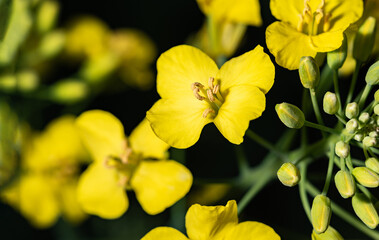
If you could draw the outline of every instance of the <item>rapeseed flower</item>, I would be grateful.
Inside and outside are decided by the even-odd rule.
[[[292,1],[270,0],[270,8],[272,13],[279,21],[272,23],[266,30],[266,40],[268,48],[275,57],[276,62],[281,66],[291,70],[297,69],[299,66],[300,58],[304,56],[309,56],[316,57],[317,53],[335,50],[341,46],[343,39],[343,33],[348,27],[362,16],[363,10],[363,0],[290,0]]]
[[[187,168],[175,161],[167,160],[167,149],[170,147],[154,135],[146,119],[131,133],[130,138],[126,139],[122,123],[114,116],[107,112],[99,110],[91,110],[84,113],[77,118],[76,123],[84,143],[88,149],[94,160],[84,172],[79,180],[78,193],[78,201],[87,213],[110,219],[119,217],[128,209],[129,203],[125,190],[134,190],[137,198],[143,209],[149,214],[158,214],[175,203],[188,192],[192,184],[192,175]]]
[[[159,240],[164,239],[187,240],[206,240],[210,239],[214,240],[219,239],[248,240],[280,240],[280,238],[271,227],[259,222],[249,221],[238,223],[237,209],[237,205],[235,201],[231,200],[224,206],[202,206],[198,204],[195,204],[190,207],[186,215],[186,226],[188,238],[183,234],[177,230],[170,227],[158,227],[152,230],[144,236],[141,240]]]
[[[267,54],[263,53],[263,48],[259,46],[248,52],[227,62],[219,69],[214,61],[201,51],[191,46],[182,45],[173,48],[162,54],[157,62],[157,91],[161,97],[147,113],[147,117],[156,135],[170,145],[176,148],[187,148],[196,143],[200,136],[203,127],[207,124],[213,122],[222,134],[231,142],[235,144],[240,144],[249,125],[249,121],[258,118],[265,109],[265,95],[273,85],[275,72],[274,67]]]

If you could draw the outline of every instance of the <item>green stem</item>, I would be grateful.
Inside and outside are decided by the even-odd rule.
[[[335,145],[333,142],[332,144],[330,144],[329,161],[328,167],[327,174],[324,186],[322,193],[322,194],[326,196],[329,188],[333,171],[334,159],[335,155],[334,151]]]
[[[351,160],[351,156],[350,153],[346,159],[346,164],[350,171],[351,171],[355,168],[354,167]]]
[[[306,120],[305,119],[304,126],[309,127],[310,127],[323,131],[323,132],[327,132],[333,134],[339,135],[340,133],[340,132],[334,129],[321,125],[310,122]]]
[[[369,157],[367,150],[367,148],[365,147],[363,147],[363,150],[365,158],[368,159]]]
[[[347,122],[342,116],[342,114],[336,113],[335,115],[339,121],[343,123],[345,126]]]
[[[365,104],[365,102],[372,88],[372,86],[368,84],[366,84],[366,85],[359,101],[358,106],[359,104],[359,109],[362,109],[364,104]]]
[[[340,94],[338,80],[338,69],[334,69],[333,72],[333,78],[335,94],[336,94],[338,101],[340,105],[340,106],[338,110],[338,114],[340,115],[344,114],[342,112],[342,108],[341,103],[342,105]]]
[[[297,164],[302,160],[304,160],[307,155],[307,157],[311,157],[314,159],[324,155],[326,151],[328,151],[329,146],[327,144],[330,139],[330,138],[326,139],[323,139],[317,142],[312,144],[305,147],[300,147],[299,149],[291,151],[289,158],[292,163],[296,165]]]
[[[323,119],[322,119],[320,111],[317,100],[316,95],[316,93],[314,89],[310,89],[310,93],[313,107],[318,124],[323,125],[324,125]],[[322,133],[324,137],[325,137],[325,133]]]
[[[331,208],[333,212],[341,218],[352,226],[368,236],[372,237],[374,239],[379,239],[379,232],[370,229],[364,224],[351,214],[349,213],[332,201],[331,204]],[[306,188],[309,193],[315,197],[315,196],[319,194],[319,190],[310,183],[308,181],[306,184]]]
[[[354,93],[355,87],[359,73],[360,68],[362,63],[358,60],[356,60],[356,67],[354,72],[353,75],[350,87],[346,101],[345,106],[346,107],[347,105],[352,99]]]
[[[360,184],[357,184],[357,186],[368,198],[369,200],[370,198],[370,201],[375,203],[376,202],[378,201],[376,197],[370,193],[370,191],[366,188]]]
[[[306,178],[307,166],[306,162],[301,162],[299,165],[300,169],[301,179],[299,183],[299,192],[302,205],[307,216],[310,222],[311,222],[311,210],[309,202],[307,197],[305,185],[306,183]]]
[[[213,16],[209,14],[207,17],[207,27],[208,35],[209,39],[210,47],[212,53],[216,53],[218,50],[219,46],[218,42],[216,25],[214,20]]]
[[[238,164],[240,175],[242,177],[249,173],[249,166],[248,161],[241,145],[236,145],[235,148]]]

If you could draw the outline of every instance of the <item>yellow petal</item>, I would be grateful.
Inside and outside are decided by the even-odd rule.
[[[211,121],[211,119],[202,117],[204,110],[210,106],[204,101],[197,100],[193,95],[189,98],[162,99],[157,101],[147,113],[146,117],[149,121],[153,130],[158,137],[171,146],[177,148],[187,148],[196,143],[200,136],[203,127]]]
[[[143,161],[136,170],[131,180],[131,185],[136,194],[136,196],[142,207],[147,213],[152,215],[160,213],[183,197],[189,190],[192,184],[192,175],[186,167],[177,162],[172,160],[166,161]]]
[[[343,29],[342,31],[328,32],[323,33],[315,36],[310,36],[311,47],[316,51],[319,52],[327,52],[332,51],[340,47],[342,43],[343,39]]]
[[[261,115],[265,108],[265,95],[257,88],[252,86],[246,85],[241,85],[229,88],[226,96],[225,101],[219,110],[218,114],[214,120],[215,125],[223,135],[226,138],[231,142],[235,144],[239,144],[243,141],[243,137],[249,125],[249,121],[257,118]]]
[[[266,40],[267,46],[270,51],[275,57],[276,62],[281,66],[286,68],[292,70],[298,69],[301,57],[304,56],[308,56],[315,57],[317,53],[311,46],[310,37],[304,34],[299,32],[288,24],[281,22],[273,22],[266,30]]]
[[[87,215],[84,213],[78,202],[77,197],[77,179],[73,179],[70,181],[65,182],[67,183],[59,185],[60,199],[61,205],[64,218],[65,218],[72,223],[76,224],[79,223],[84,220]]]
[[[280,240],[280,237],[275,232],[272,228],[262,223],[250,221],[246,221],[248,222],[243,222],[230,229],[231,230],[226,233],[225,239],[242,240]]]
[[[238,223],[237,210],[237,206],[236,201],[232,200],[227,202],[227,206],[202,206],[198,204],[195,204],[190,207],[186,215],[186,224],[187,234],[189,237],[189,239],[204,240],[214,239],[213,237],[219,236],[225,233],[226,228],[224,227],[234,225]]]
[[[344,31],[350,24],[355,22],[362,16],[363,12],[363,0],[348,0],[350,1],[342,0],[335,0],[333,1],[325,1],[325,12],[331,14],[330,23],[330,27],[329,31]]]
[[[277,19],[290,24],[295,27],[297,26],[299,19],[299,14],[302,14],[304,7],[304,1],[302,0],[285,0],[287,1],[279,0],[271,0],[270,3],[270,9],[273,16]]]
[[[132,131],[132,132],[129,138],[130,143],[132,148],[134,152],[139,153],[145,158],[153,158],[162,159],[167,158],[167,151],[169,147],[165,142],[158,138],[152,130],[150,124],[146,118]]]
[[[104,161],[105,158],[110,155],[116,156],[120,156],[122,151],[123,145],[125,138],[123,126],[121,122],[114,116],[110,113],[105,111],[99,110],[92,110],[83,113],[77,118],[76,122],[76,126],[78,127],[80,135],[83,141],[93,158],[98,161]]]
[[[265,93],[267,93],[274,83],[275,69],[268,55],[264,52],[262,47],[258,45],[256,48],[238,57],[232,59],[225,63],[221,68],[217,76],[221,83],[220,82],[221,93],[230,87],[237,85],[249,85],[257,87],[261,89]]]
[[[77,193],[78,195],[78,201],[85,212],[99,216],[103,218],[111,219],[120,217],[127,209],[129,204],[124,188],[119,183],[119,179],[117,171],[114,169],[108,169],[101,163],[93,163],[82,174],[79,180]]]
[[[141,240],[188,240],[188,238],[182,234],[182,233],[175,229],[170,227],[159,227],[155,228],[146,234]]]
[[[195,82],[198,82],[208,87],[208,81],[210,77],[215,77],[218,70],[218,68],[214,61],[204,53],[198,49],[187,45],[181,45],[172,48],[161,55],[157,62],[157,90],[162,98],[174,97],[181,98],[194,98],[193,92],[190,85]]]

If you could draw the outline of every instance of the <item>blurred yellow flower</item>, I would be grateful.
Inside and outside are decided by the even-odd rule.
[[[280,240],[280,238],[271,227],[259,222],[249,221],[238,223],[237,210],[237,205],[235,201],[231,199],[226,206],[202,206],[198,204],[192,205],[187,212],[186,217],[186,227],[188,238],[176,229],[169,227],[157,227],[146,234],[141,240],[161,240],[165,239],[186,240],[230,239],[237,240]]]
[[[127,210],[129,203],[125,190],[134,190],[137,198],[143,209],[149,214],[158,214],[175,203],[188,192],[192,184],[192,176],[189,170],[178,162],[171,160],[167,160],[167,151],[169,146],[154,135],[147,121],[143,120],[131,134],[127,141],[122,124],[115,116],[107,112],[99,110],[90,110],[77,117],[76,124],[80,130],[80,134],[94,161],[85,171],[79,180],[78,199],[84,210],[88,213],[111,219],[119,217]]]
[[[80,160],[85,159],[86,155],[74,125],[74,116],[63,116],[50,123],[44,132],[35,136],[32,141],[23,154],[21,166],[22,170],[21,176],[1,193],[4,200],[17,209],[36,227],[43,228],[52,226],[57,220],[60,215],[73,223],[77,223],[83,220],[86,215],[81,209],[76,199],[76,190]]]
[[[248,52],[225,63],[219,70],[214,61],[201,51],[191,46],[182,45],[173,48],[162,54],[157,62],[158,75],[157,80],[157,91],[161,97],[147,113],[147,118],[157,136],[170,145],[176,148],[187,148],[196,143],[200,136],[203,127],[207,124],[213,122],[222,134],[231,142],[235,144],[240,144],[251,120],[258,118],[265,109],[265,95],[273,85],[274,81],[275,69],[268,55],[263,52],[263,48],[259,46]]]
[[[327,1],[323,0],[292,0],[288,1],[274,0],[270,0],[270,8],[272,13],[279,21],[272,23],[266,30],[266,40],[268,48],[275,57],[276,62],[281,66],[291,70],[298,69],[301,56],[308,56],[316,57],[316,53],[327,52],[337,49],[341,46],[343,38],[343,33],[348,27],[362,16],[363,8],[363,0],[331,0]]]

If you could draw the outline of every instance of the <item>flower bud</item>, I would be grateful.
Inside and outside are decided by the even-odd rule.
[[[72,79],[66,79],[60,81],[56,83],[50,88],[48,93],[50,98],[55,101],[60,103],[69,104],[74,103],[83,99],[88,95],[88,88],[86,84],[80,81],[79,81]]]
[[[293,164],[289,162],[283,164],[282,165],[277,172],[277,176],[283,185],[290,187],[297,185],[297,184],[300,180],[301,176],[300,175],[299,169]]]
[[[59,8],[59,3],[56,1],[48,0],[50,1],[43,1],[40,6],[37,13],[36,19],[36,23],[37,29],[40,33],[44,33],[48,31],[53,28],[54,25],[58,16]]]
[[[379,115],[379,104],[377,104],[374,108],[374,113],[377,115]]]
[[[304,125],[305,119],[304,113],[297,107],[294,105],[286,103],[282,103],[280,104],[276,104],[275,109],[280,119],[287,127],[299,129],[300,128]]]
[[[359,111],[359,107],[357,103],[356,102],[352,102],[352,103],[347,104],[345,111],[345,114],[348,119],[350,119],[358,117]]]
[[[363,140],[363,134],[361,133],[356,133],[354,136],[354,140],[360,142]]]
[[[376,140],[377,139],[369,136],[365,136],[367,137],[364,137],[363,142],[362,142],[365,147],[371,147],[375,146],[377,142]]]
[[[370,119],[370,117],[369,113],[365,112],[362,112],[359,117],[359,119],[358,117],[359,121],[365,124],[366,122],[367,124]]]
[[[331,204],[330,200],[327,196],[320,194],[314,198],[311,210],[311,218],[314,231],[319,234],[325,232],[328,228],[331,216]]]
[[[346,59],[347,55],[347,38],[345,34],[344,33],[344,38],[341,46],[337,49],[327,53],[327,62],[328,66],[332,69],[337,70],[342,67],[342,66]]]
[[[367,72],[365,79],[367,84],[372,85],[377,85],[379,82],[379,61],[377,61],[372,65],[371,65]]]
[[[376,91],[374,95],[374,98],[376,103],[379,103],[379,89],[377,90]]]
[[[340,170],[336,173],[335,178],[335,184],[337,188],[338,191],[343,198],[347,198],[351,197],[355,194],[356,186],[355,182],[352,175],[351,176],[350,172],[344,170]]]
[[[17,81],[18,89],[23,92],[30,92],[34,90],[38,87],[39,83],[39,79],[37,74],[35,72],[26,70],[21,72],[16,75],[17,79]]]
[[[364,62],[367,60],[371,53],[374,45],[375,35],[376,24],[376,20],[375,18],[370,16],[365,21],[360,27],[355,37],[353,51],[353,57],[358,60],[362,62]]]
[[[324,233],[318,234],[313,230],[312,235],[312,240],[343,240],[343,238],[333,227],[329,226],[327,230]]]
[[[350,147],[349,144],[346,143],[342,141],[338,141],[335,146],[335,151],[336,155],[340,157],[341,158],[345,158],[349,155],[350,151]]]
[[[374,207],[374,206],[370,200],[362,193],[356,193],[352,198],[352,205],[354,210],[356,214],[361,220],[364,223],[371,229],[375,229],[379,223],[379,219],[378,214]]]
[[[301,58],[299,68],[299,74],[301,82],[305,89],[306,88],[311,89],[315,89],[318,85],[319,84],[320,76],[319,68],[314,58],[313,58],[309,56],[306,56]]]
[[[378,174],[379,174],[379,162],[377,158],[373,157],[366,159],[365,164],[366,167]]]
[[[352,173],[357,181],[362,185],[369,188],[375,188],[379,186],[379,176],[373,171],[366,167],[357,167],[353,169]]]
[[[369,136],[373,138],[377,138],[378,136],[378,132],[374,131],[371,131],[369,134]]]
[[[350,120],[346,123],[346,129],[349,134],[352,134],[358,130],[359,126],[359,124],[358,120],[357,120],[354,118]]]
[[[328,91],[328,92],[325,93],[323,100],[323,106],[324,112],[326,112],[328,114],[333,115],[337,113],[339,109],[340,105],[340,104],[336,95],[337,94]]]
[[[16,90],[17,88],[17,78],[13,75],[7,74],[5,75],[0,76],[0,90],[6,92],[12,92]]]
[[[51,58],[55,56],[60,53],[64,46],[65,40],[65,36],[63,32],[64,31],[57,30],[56,31],[52,31],[44,35],[40,43],[38,50],[39,54],[45,58]]]

